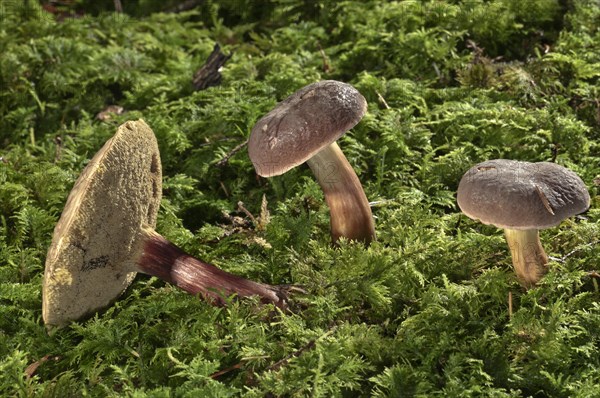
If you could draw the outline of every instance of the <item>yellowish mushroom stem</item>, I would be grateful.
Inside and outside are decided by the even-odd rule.
[[[367,244],[375,239],[375,228],[371,209],[359,179],[338,145],[334,142],[323,149],[307,161],[323,191],[330,211],[331,234],[334,244],[338,241],[340,237],[363,242]]]
[[[142,232],[143,247],[141,256],[136,261],[137,267],[136,271],[157,277],[180,288],[193,295],[199,295],[217,305],[225,305],[223,298],[235,294],[240,297],[259,296],[262,303],[272,303],[281,308],[286,308],[286,286],[274,286],[251,281],[229,273],[214,266],[197,259],[189,255],[150,228],[144,228]]]
[[[542,277],[548,270],[547,264],[548,258],[540,242],[538,229],[526,230],[505,229],[504,231],[507,242],[511,251],[512,260],[515,272],[520,282],[524,287],[529,288],[533,287]]]

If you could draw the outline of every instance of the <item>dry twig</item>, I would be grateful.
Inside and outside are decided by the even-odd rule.
[[[118,13],[122,13],[123,11],[123,7],[121,1],[122,0],[114,0],[115,11]]]
[[[335,325],[330,326],[328,330],[324,334],[320,336],[316,339],[311,340],[306,344],[302,347],[278,361],[273,364],[266,369],[272,371],[277,371],[282,367],[288,364],[291,359],[298,357],[303,353],[315,347],[317,342],[324,339],[329,336],[333,334],[337,328],[337,325],[333,324]]]
[[[231,58],[232,54],[226,55],[222,53],[219,45],[215,43],[213,50],[204,65],[200,69],[196,71],[193,77],[193,82],[194,88],[198,91],[206,89],[206,88],[220,84],[222,77],[220,72],[223,65]]]
[[[41,364],[50,360],[55,361],[61,360],[61,356],[57,356],[45,355],[45,356],[27,366],[25,370],[25,374],[27,379],[29,379],[34,376],[37,370]]]
[[[246,140],[240,144],[236,146],[222,158],[222,159],[215,163],[215,166],[220,167],[226,165],[231,157],[241,150],[248,144],[248,140]]]

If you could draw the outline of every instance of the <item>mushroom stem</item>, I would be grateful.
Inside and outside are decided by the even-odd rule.
[[[529,288],[534,286],[548,270],[547,266],[548,258],[540,242],[538,230],[534,229],[528,230],[504,229],[505,236],[511,252],[512,260],[515,271],[520,282],[524,287]]]
[[[330,209],[331,235],[335,244],[341,236],[368,244],[375,239],[375,228],[372,213],[366,196],[359,179],[338,145],[334,142],[321,150],[311,158],[307,162],[324,192],[325,199]]]
[[[275,286],[254,282],[232,274],[220,269],[213,265],[204,262],[189,255],[150,228],[144,228],[142,233],[143,239],[142,255],[136,261],[137,267],[136,271],[157,277],[180,288],[193,295],[198,294],[217,305],[225,305],[224,297],[236,294],[241,297],[258,295],[263,303],[272,303],[281,308],[286,308],[286,294],[284,287]]]

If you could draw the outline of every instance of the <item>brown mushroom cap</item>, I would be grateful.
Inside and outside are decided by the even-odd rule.
[[[554,163],[544,162],[534,163],[502,159],[496,159],[477,164],[465,173],[458,186],[457,199],[460,209],[470,218],[479,220],[485,224],[491,224],[504,229],[544,229],[558,225],[564,219],[584,211],[589,207],[590,197],[585,185],[579,176],[572,171]]]
[[[161,163],[156,139],[153,132],[143,120],[125,122],[88,164],[75,183],[59,221],[55,228],[52,243],[47,254],[43,290],[43,317],[46,324],[59,326],[106,306],[116,299],[132,281],[135,275],[135,257],[141,243],[140,233],[142,226],[155,227],[162,191]]]
[[[270,112],[260,119],[253,128],[249,139],[248,148],[249,155],[259,175],[269,177],[282,174],[292,168],[305,162],[324,147],[334,142],[361,120],[367,109],[366,100],[355,88],[348,84],[332,80],[326,80],[311,84],[297,91],[281,102]]]

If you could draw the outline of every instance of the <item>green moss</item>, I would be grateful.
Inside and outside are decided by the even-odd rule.
[[[60,6],[61,19],[42,10],[35,1],[0,3],[0,272],[0,396],[259,396],[491,396],[588,397],[600,395],[600,293],[596,276],[600,247],[598,181],[600,177],[599,32],[600,12],[595,1],[314,1],[284,0],[203,2],[191,12],[169,13],[180,2],[126,1],[124,15],[113,14],[113,3],[81,0]],[[41,320],[41,286],[46,252],[69,191],[82,168],[123,121],[143,117],[157,134],[164,171],[164,189],[157,230],[186,251],[239,275],[269,283],[301,285],[307,294],[295,294],[291,313],[280,313],[247,299],[218,309],[157,279],[141,275],[115,304],[105,311],[48,335]],[[257,178],[245,149],[218,165],[228,152],[246,140],[255,122],[277,102],[307,83],[330,78],[352,82],[370,104],[365,119],[339,142],[374,204],[378,240],[368,248],[344,240],[337,249],[330,246],[328,211],[318,184],[304,165],[272,180]],[[462,174],[476,162],[499,157],[533,161],[555,161],[579,173],[590,190],[593,205],[587,213],[541,233],[542,242],[551,257],[550,270],[537,288],[523,292],[513,275],[508,249],[500,230],[472,221],[459,213],[454,194]],[[225,64],[221,85],[195,93],[190,80],[217,42],[233,57]],[[257,226],[238,208],[239,200],[257,218],[265,196],[270,222]],[[126,112],[103,122],[95,117],[109,105],[121,105]]]

